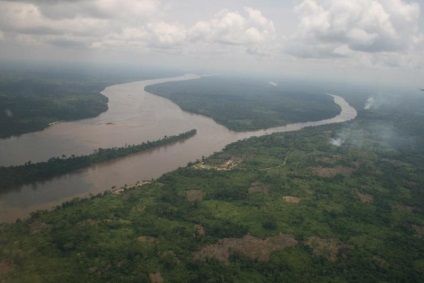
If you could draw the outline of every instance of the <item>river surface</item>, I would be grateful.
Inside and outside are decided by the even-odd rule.
[[[196,79],[201,77],[194,75],[187,75],[179,77],[157,79],[114,85],[106,88],[102,93],[109,98],[108,110],[95,118],[59,123],[41,131],[0,140],[0,165],[6,166],[22,164],[30,160],[34,162],[45,161],[54,156],[88,154],[100,147],[104,148],[129,144],[137,144],[148,140],[153,141],[168,136],[175,135],[197,128],[197,135],[185,141],[144,152],[76,171],[47,181],[25,186],[7,193],[0,194],[0,222],[12,222],[19,218],[26,218],[31,212],[41,209],[50,209],[69,199],[100,193],[115,187],[120,187],[159,177],[165,173],[186,165],[191,161],[195,161],[223,149],[227,144],[246,138],[280,132],[296,131],[306,127],[343,122],[356,118],[357,112],[342,98],[332,94],[334,100],[342,109],[340,114],[332,118],[319,121],[291,124],[259,131],[236,133],[206,117],[182,111],[178,106],[169,100],[149,93],[144,90],[147,85],[165,82]]]

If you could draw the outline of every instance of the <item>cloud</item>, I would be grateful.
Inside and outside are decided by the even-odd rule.
[[[157,0],[93,0],[59,1],[51,0],[37,1],[33,0],[15,1],[0,1],[0,28],[9,39],[24,45],[50,45],[58,47],[81,49],[100,49],[113,48],[120,51],[138,49],[141,54],[153,50],[185,53],[210,54],[224,54],[234,46],[241,48],[245,54],[259,56],[269,52],[269,43],[275,40],[276,34],[273,22],[262,15],[259,10],[247,7],[241,11],[234,11],[222,10],[209,20],[198,21],[190,25],[167,21],[163,5]]]
[[[63,19],[82,18],[86,17],[90,18],[111,19],[124,18],[127,20],[138,20],[149,17],[159,11],[159,2],[156,0],[74,0],[67,0],[63,1],[59,0],[25,0],[20,2],[29,3],[37,6],[42,14],[47,18],[56,19]]]
[[[275,38],[275,28],[272,21],[264,17],[260,11],[249,7],[244,8],[245,16],[238,12],[234,12],[226,10],[221,11],[208,21],[198,21],[190,31],[190,39],[193,41],[202,41],[214,43],[233,45],[252,45],[265,43]]]
[[[385,52],[403,52],[416,45],[417,40],[420,36],[419,31],[419,20],[420,8],[417,3],[406,3],[400,0],[357,0],[353,1],[325,0],[321,1],[313,0],[305,0],[294,8],[300,19],[298,29],[291,42],[286,48],[287,53],[300,57],[340,57],[349,56],[354,52],[374,53]]]
[[[164,48],[174,48],[184,43],[187,37],[186,33],[186,28],[181,25],[173,24],[162,21],[161,22],[150,24],[148,24],[148,29],[150,32],[150,37],[149,42],[154,46]]]
[[[26,1],[22,2],[0,1],[0,28],[14,40],[22,44],[52,45],[61,47],[82,48],[114,46],[160,46],[168,44],[173,44],[182,36],[171,24],[167,24],[161,21],[154,22],[155,16],[160,15],[157,0],[109,0],[45,1]]]

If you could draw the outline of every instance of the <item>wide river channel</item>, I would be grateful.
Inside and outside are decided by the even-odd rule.
[[[334,102],[342,108],[340,114],[332,118],[319,121],[292,124],[258,131],[237,133],[231,131],[207,117],[182,111],[178,106],[169,100],[147,92],[143,89],[148,85],[164,82],[197,79],[197,75],[187,75],[179,77],[157,79],[114,85],[106,88],[102,93],[109,98],[108,110],[97,117],[73,122],[58,123],[42,131],[0,140],[0,166],[17,165],[30,161],[34,162],[45,161],[52,157],[88,154],[98,148],[117,147],[155,140],[188,131],[197,128],[197,135],[185,141],[83,169],[47,181],[24,186],[6,193],[0,193],[0,222],[12,222],[19,218],[26,218],[31,212],[41,209],[50,209],[69,199],[100,193],[115,187],[120,187],[159,177],[165,173],[186,165],[191,162],[221,150],[228,144],[246,138],[280,132],[296,131],[306,127],[343,122],[356,118],[357,112],[342,98],[333,94]]]

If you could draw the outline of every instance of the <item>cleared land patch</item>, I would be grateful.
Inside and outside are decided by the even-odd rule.
[[[333,262],[341,258],[345,258],[347,249],[348,250],[352,248],[347,245],[342,243],[340,240],[332,238],[322,238],[313,236],[315,237],[310,237],[306,240],[305,244],[311,248],[314,255],[317,256],[324,256],[329,260]]]
[[[424,226],[414,225],[412,225],[412,229],[413,228],[415,232],[417,237],[422,238],[424,237]]]
[[[361,194],[358,190],[354,190],[354,192],[359,199],[364,203],[371,203],[375,200],[374,199],[373,195],[362,193]]]
[[[392,209],[403,212],[410,212],[414,211],[414,208],[413,207],[401,204],[397,204],[392,206]]]
[[[186,197],[187,201],[192,202],[197,202],[202,201],[203,197],[203,192],[200,190],[191,190],[186,192]]]
[[[286,202],[291,203],[299,203],[301,200],[301,198],[292,196],[283,196],[283,200]]]
[[[141,236],[137,238],[138,241],[146,243],[156,243],[157,241],[158,240],[154,237],[150,236]]]
[[[151,273],[149,274],[149,278],[151,282],[152,283],[160,283],[164,282],[164,280],[160,272],[155,272],[157,273]]]
[[[8,273],[14,270],[14,269],[13,265],[12,265],[7,262],[3,260],[0,260],[0,275],[3,275]]]
[[[312,170],[312,174],[316,176],[323,177],[333,177],[339,174],[346,176],[348,176],[353,173],[355,169],[351,167],[339,166],[335,166],[337,167],[313,167]]]
[[[268,193],[269,190],[263,184],[259,182],[253,182],[249,188],[248,187],[248,192],[249,194],[254,193]]]
[[[291,235],[281,234],[277,236],[261,239],[248,235],[247,235],[242,238],[225,238],[220,240],[215,244],[205,246],[195,253],[194,258],[196,260],[204,260],[208,258],[213,258],[228,263],[231,254],[235,252],[239,252],[252,259],[253,260],[258,260],[264,262],[268,260],[272,252],[297,245],[298,241]]]
[[[232,158],[219,165],[208,165],[203,163],[205,162],[200,162],[194,165],[194,168],[197,169],[215,170],[220,171],[226,171],[231,170],[235,168],[241,163],[242,159],[236,158]]]

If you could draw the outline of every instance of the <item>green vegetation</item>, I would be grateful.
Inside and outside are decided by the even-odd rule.
[[[146,282],[163,279],[169,282],[420,282],[424,276],[424,163],[423,97],[406,95],[377,109],[361,110],[357,119],[348,123],[311,128],[297,132],[276,134],[244,140],[227,146],[222,152],[165,175],[150,184],[125,190],[119,194],[108,192],[101,195],[66,202],[52,212],[38,211],[27,220],[0,226],[0,281],[13,282]],[[365,97],[345,97],[359,107],[364,105]],[[330,141],[340,141],[341,146],[333,146]],[[222,166],[231,160],[232,166]]]
[[[32,183],[49,179],[53,177],[65,174],[75,170],[91,166],[100,163],[127,156],[136,153],[182,141],[196,135],[197,131],[194,129],[178,135],[168,137],[166,136],[162,139],[154,141],[149,141],[134,145],[128,145],[124,147],[100,148],[90,155],[76,156],[73,155],[69,157],[64,156],[60,157],[54,157],[45,162],[34,163],[28,162],[24,165],[4,167],[0,165],[0,191],[5,191],[20,187],[25,184]]]
[[[245,131],[256,130],[273,127],[295,122],[315,121],[333,117],[340,112],[340,107],[334,103],[331,97],[319,91],[299,91],[298,88],[272,86],[266,82],[216,77],[206,77],[196,80],[164,83],[145,87],[147,91],[167,98],[180,106],[183,110],[211,117],[217,122],[234,131]]]
[[[5,63],[0,69],[0,139],[46,128],[51,123],[58,121],[82,119],[96,116],[108,109],[108,99],[100,93],[107,86],[120,83],[156,77],[140,70],[127,70],[105,71],[100,68],[90,67],[83,68],[79,67],[64,66],[52,68],[51,66],[44,67],[40,66],[21,66],[13,65],[7,67]],[[176,73],[168,73],[156,76],[171,75]]]

